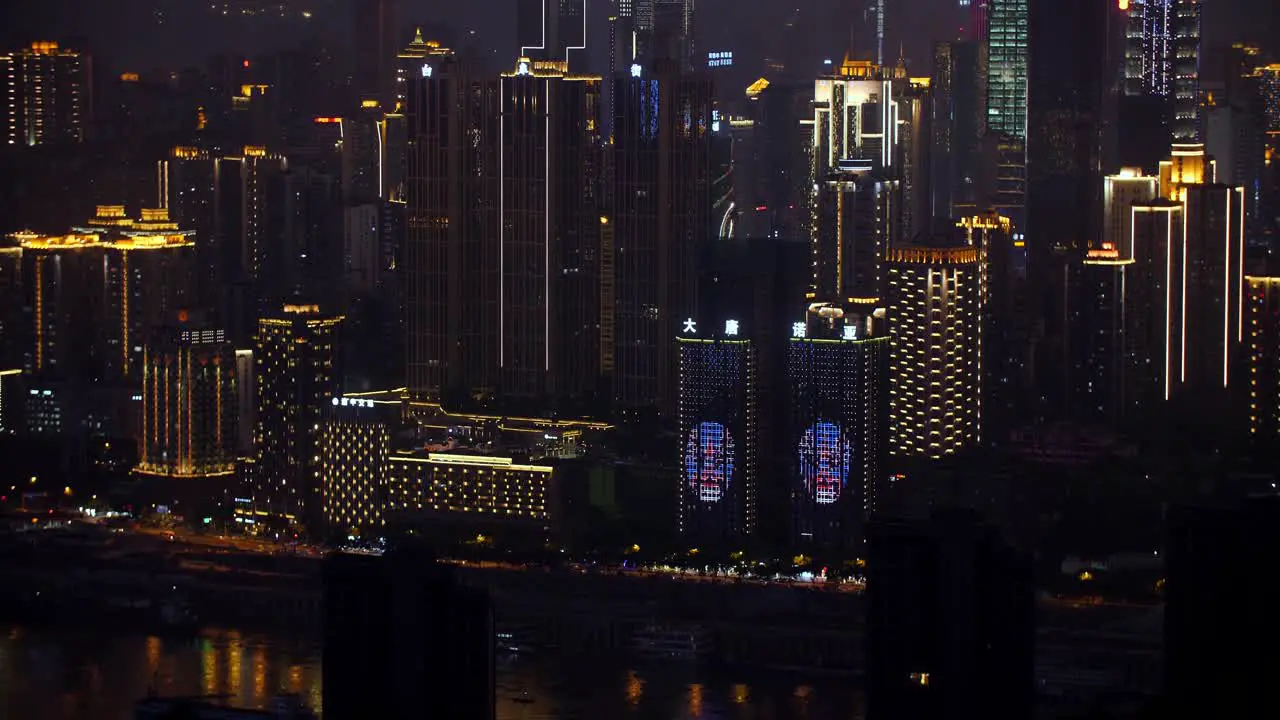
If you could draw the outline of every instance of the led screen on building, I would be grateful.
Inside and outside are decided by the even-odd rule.
[[[839,499],[849,475],[851,454],[850,444],[838,425],[825,421],[820,421],[807,428],[800,441],[798,451],[801,473],[808,491],[818,504],[833,504]]]
[[[686,442],[684,458],[686,480],[694,493],[701,501],[709,503],[718,502],[723,498],[734,471],[735,448],[733,439],[723,424],[715,422],[701,422],[689,432]]]

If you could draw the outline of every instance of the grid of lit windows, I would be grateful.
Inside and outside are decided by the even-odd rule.
[[[322,427],[320,437],[320,479],[324,519],[331,532],[337,531],[358,535],[384,526],[384,474],[390,440],[388,431],[382,423],[343,419],[326,421]]]
[[[1247,276],[1245,280],[1247,297],[1246,319],[1247,355],[1249,379],[1249,432],[1257,439],[1272,443],[1280,439],[1280,277]]]
[[[808,491],[818,504],[832,504],[839,500],[848,477],[851,462],[852,448],[847,438],[838,425],[824,420],[810,427],[802,437],[798,449],[801,473]]]
[[[995,134],[1026,141],[1028,65],[1028,0],[990,0],[988,7],[988,55],[987,126]]]
[[[0,55],[0,118],[5,121],[0,130],[0,144],[34,146],[43,144],[82,141],[89,94],[88,62],[80,53],[60,46],[55,42],[39,41],[17,51]]]
[[[471,515],[478,519],[489,518],[546,523],[550,518],[550,497],[553,468],[549,466],[514,463],[513,458],[449,453],[430,453],[425,456],[414,454],[394,454],[389,457],[387,479],[387,512],[425,511]]]
[[[981,406],[982,350],[981,335],[982,293],[978,250],[974,248],[912,248],[898,248],[890,251],[890,431],[892,452],[896,455],[938,457],[958,452],[981,440]]]

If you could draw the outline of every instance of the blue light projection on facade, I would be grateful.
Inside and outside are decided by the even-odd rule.
[[[684,460],[686,481],[693,492],[702,502],[713,503],[722,499],[732,478],[735,465],[735,447],[733,439],[723,424],[715,422],[701,422],[690,431],[686,442]]]
[[[838,501],[848,478],[850,468],[851,452],[850,443],[837,425],[826,421],[820,421],[807,428],[800,441],[798,451],[801,473],[808,491],[818,504],[831,504]]]

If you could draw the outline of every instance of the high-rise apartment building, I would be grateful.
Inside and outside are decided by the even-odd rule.
[[[714,92],[709,79],[681,73],[670,63],[657,63],[654,71],[638,67],[637,72],[615,78],[615,103],[613,158],[613,214],[608,224],[612,228],[615,299],[613,389],[616,404],[622,408],[656,408],[672,414],[676,390],[674,326],[697,311],[695,261],[698,244],[717,235],[722,215],[716,212],[713,134]]]
[[[520,59],[514,70],[494,79],[471,80],[457,64],[448,63],[410,87],[410,156],[408,180],[408,233],[406,244],[408,363],[410,392],[425,397],[454,397],[469,401],[501,395],[531,401],[553,400],[562,406],[589,403],[597,391],[600,351],[600,229],[607,221],[600,210],[600,77],[570,74],[564,61]]]
[[[381,532],[385,524],[387,459],[390,452],[390,436],[388,427],[373,400],[334,396],[324,411],[328,418],[321,423],[317,449],[320,457],[319,480],[324,522],[329,536],[363,535]]]
[[[1180,204],[1164,198],[1131,206],[1132,247],[1134,263],[1131,270],[1126,272],[1126,354],[1135,374],[1129,388],[1139,409],[1153,408],[1158,400],[1168,400],[1181,379],[1181,271],[1180,250],[1185,221],[1185,208]]]
[[[1144,175],[1140,168],[1122,168],[1118,174],[1104,177],[1103,200],[1103,225],[1100,250],[1115,250],[1121,258],[1131,258],[1135,255],[1132,245],[1132,206],[1155,199],[1159,193],[1159,182],[1157,177]]]
[[[396,73],[395,62],[400,40],[397,36],[397,29],[394,0],[351,0],[350,4],[356,63],[353,80],[354,88],[361,100],[375,100],[388,109],[394,107]]]
[[[737,319],[720,320],[718,325],[689,318],[678,327],[679,387],[678,440],[680,473],[679,534],[695,543],[726,543],[755,533],[758,515],[757,499],[759,476],[757,438],[759,378],[756,371],[756,349]]]
[[[1202,138],[1201,71],[1201,0],[1174,0],[1171,38],[1170,59],[1173,101],[1173,117],[1172,134],[1175,142],[1199,142]]]
[[[255,379],[257,387],[257,411],[255,437],[256,473],[249,493],[257,523],[280,528],[303,528],[316,533],[322,524],[319,439],[322,415],[332,398],[338,396],[341,378],[337,368],[341,316],[322,313],[317,305],[289,304],[259,319],[255,352]]]
[[[196,482],[217,478],[230,478],[235,473],[238,444],[239,393],[234,348],[228,343],[222,330],[190,320],[186,312],[176,313],[176,324],[154,328],[145,342],[141,373],[142,417],[137,475],[155,478]]]
[[[814,241],[811,248],[813,268],[812,298],[824,302],[851,303],[874,303],[883,297],[885,281],[883,263],[884,254],[892,241],[901,237],[901,183],[871,169],[871,162],[848,160],[821,181],[816,193]]]
[[[984,187],[984,174],[982,168],[982,140],[987,124],[986,110],[987,58],[988,49],[985,43],[968,40],[935,44],[930,86],[932,107],[930,127],[932,138],[929,159],[932,196],[928,220],[950,220],[965,213],[983,211],[989,189]]]
[[[102,338],[107,329],[103,270],[106,244],[95,234],[72,234],[61,236],[46,236],[19,232],[13,236],[20,244],[29,342],[24,350],[24,367],[27,372],[98,380],[104,376],[106,359]]]
[[[1135,259],[1114,248],[1090,249],[1086,255],[1068,265],[1066,316],[1065,330],[1067,334],[1070,411],[1079,421],[1116,430],[1132,418],[1137,391],[1148,382],[1137,374],[1147,371],[1133,363],[1131,332],[1137,331],[1142,325],[1129,315],[1136,309],[1129,297],[1130,286],[1135,280]]]
[[[888,313],[891,342],[890,363],[890,450],[894,455],[936,457],[955,453],[977,444],[982,439],[982,319],[984,294],[980,248],[905,246],[888,250]]]
[[[789,436],[794,465],[791,475],[791,541],[798,546],[814,545],[837,550],[855,550],[862,542],[866,519],[874,512],[887,458],[889,337],[883,333],[883,318],[870,313],[864,316],[811,314],[807,321],[794,323],[789,347],[787,371],[791,390],[791,420]]]
[[[56,42],[41,41],[24,48],[0,54],[0,144],[11,146],[29,146],[83,142],[92,118],[93,104],[92,81],[92,64],[88,54],[62,47]]]
[[[1251,437],[1258,443],[1268,446],[1280,441],[1280,276],[1245,276],[1246,302],[1244,355],[1246,359],[1248,392],[1248,426]]]

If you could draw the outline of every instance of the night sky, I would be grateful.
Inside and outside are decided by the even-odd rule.
[[[171,70],[200,64],[214,52],[254,53],[294,45],[309,35],[347,43],[351,0],[11,0],[2,3],[4,39],[11,43],[34,39],[83,39],[112,70]],[[821,60],[803,53],[841,55],[849,44],[851,26],[868,0],[698,0],[698,39],[702,50],[732,50],[743,63],[791,49],[796,63]],[[420,23],[443,24],[464,35],[474,30],[477,47],[497,50],[492,57],[508,64],[514,43],[514,0],[398,0],[403,32]],[[900,42],[918,73],[926,73],[930,43],[956,35],[959,22],[954,0],[887,0],[886,56],[896,57]],[[1280,0],[1205,0],[1204,34],[1210,44],[1244,38],[1266,27]],[[589,0],[592,22],[591,70],[602,70],[607,50],[605,21],[612,0]],[[274,5],[288,5],[290,20],[256,18],[224,21],[210,7],[217,5]],[[801,21],[789,38],[781,29],[797,12]],[[304,9],[313,12],[311,21],[297,18]]]

